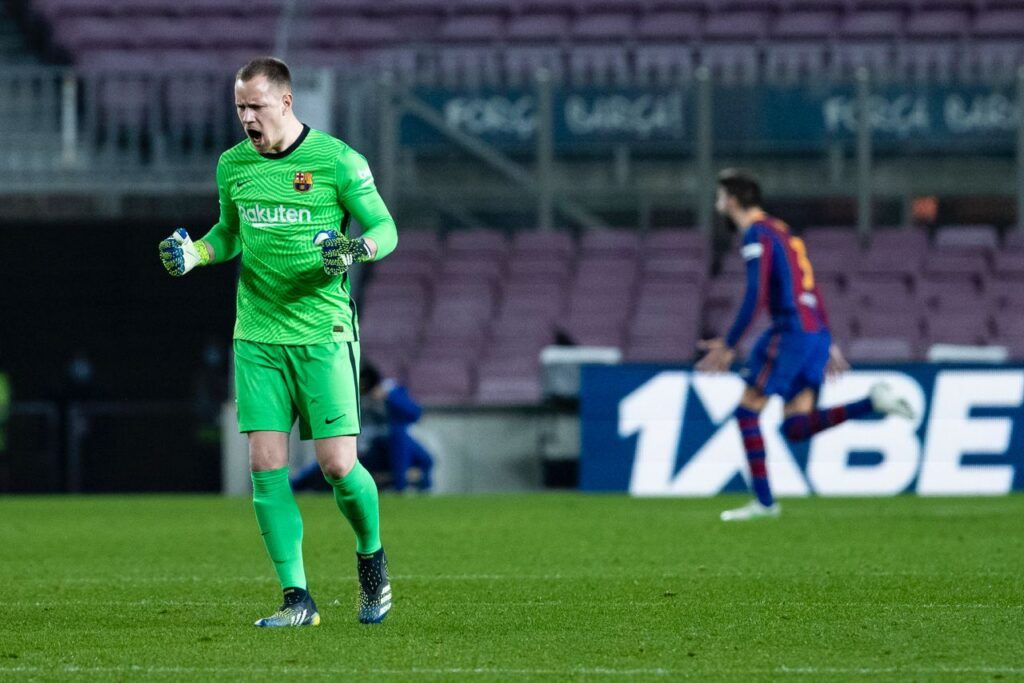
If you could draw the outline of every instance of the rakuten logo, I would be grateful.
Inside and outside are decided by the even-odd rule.
[[[238,205],[239,216],[256,228],[308,223],[312,221],[311,211],[304,208],[300,209],[290,208],[280,205],[273,207],[265,207],[258,204],[250,206]]]

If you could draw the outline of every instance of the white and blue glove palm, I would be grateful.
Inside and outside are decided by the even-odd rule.
[[[160,242],[159,247],[161,261],[170,275],[177,277],[183,276],[197,266],[203,266],[209,264],[209,253],[204,242],[194,243],[185,228],[177,228],[169,237]]]
[[[362,238],[352,240],[340,235],[334,230],[325,230],[317,233],[313,240],[314,244],[321,247],[324,270],[328,274],[334,276],[344,275],[354,263],[362,263],[372,260],[372,253],[370,248]]]

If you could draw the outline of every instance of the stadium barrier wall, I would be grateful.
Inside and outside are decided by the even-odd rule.
[[[579,449],[577,418],[574,414],[550,410],[539,406],[517,407],[427,407],[420,421],[411,429],[433,456],[435,460],[433,492],[438,493],[484,493],[538,490],[544,487],[544,459],[562,460],[575,456]],[[228,495],[248,495],[251,490],[246,437],[238,434],[234,402],[224,404],[222,412],[222,492]],[[290,466],[293,472],[306,463],[313,461],[312,442],[300,442],[293,431],[290,443]]]
[[[872,383],[884,379],[909,400],[918,415],[914,421],[895,417],[850,421],[798,445],[787,442],[781,435],[782,404],[774,397],[761,418],[771,484],[780,496],[887,496],[910,492],[922,495],[1001,495],[1024,488],[1024,366],[981,366],[908,364],[860,368],[823,387],[818,405],[828,407],[864,397]],[[747,490],[747,466],[738,428],[732,415],[745,384],[737,375],[694,373],[688,366],[626,365],[584,367],[581,390],[581,488],[593,491],[626,491],[636,496],[711,496],[722,492]]]

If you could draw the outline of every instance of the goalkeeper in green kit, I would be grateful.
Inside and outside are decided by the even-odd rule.
[[[195,267],[228,262],[241,254],[234,342],[236,388],[239,430],[248,434],[254,508],[260,531],[284,592],[283,606],[274,614],[255,623],[262,627],[317,625],[321,619],[308,589],[302,556],[303,522],[289,483],[287,440],[296,418],[303,439],[315,439],[315,454],[340,511],[355,532],[359,593],[358,618],[361,623],[380,623],[391,609],[391,589],[379,529],[378,493],[374,480],[357,459],[356,436],[359,432],[359,328],[347,271],[353,263],[377,260],[393,251],[398,240],[395,225],[376,188],[365,159],[340,140],[302,124],[293,113],[290,71],[281,60],[259,57],[238,71],[234,87],[236,110],[248,139],[221,154],[216,173],[220,208],[220,220],[201,240],[193,241],[181,227],[160,244],[160,257],[171,276],[183,276]],[[346,233],[353,218],[365,228],[361,238],[351,240]]]

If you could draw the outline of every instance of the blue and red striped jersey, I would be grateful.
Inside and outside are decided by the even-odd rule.
[[[763,213],[744,233],[741,253],[746,263],[747,285],[745,296],[738,315],[726,338],[727,345],[734,348],[751,326],[761,308],[768,307],[775,330],[814,332],[828,330],[828,318],[814,278],[813,271],[803,241],[791,234],[787,223]]]

